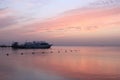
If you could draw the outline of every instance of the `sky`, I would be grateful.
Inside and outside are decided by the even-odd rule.
[[[9,44],[13,42],[14,41],[22,42],[29,41],[46,41],[54,44],[55,45],[70,45],[74,46],[83,45],[106,45],[115,46],[120,45],[120,0],[0,0],[0,44]]]

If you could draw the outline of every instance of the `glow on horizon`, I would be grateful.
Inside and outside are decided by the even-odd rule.
[[[46,40],[53,43],[57,45],[108,45],[120,45],[120,35],[120,1],[116,0],[103,0],[99,1],[95,0],[68,0],[70,1],[62,0],[58,1],[50,0],[17,0],[13,1],[5,0],[6,1],[1,1],[0,3],[5,5],[0,6],[0,38],[0,42],[5,43],[5,42],[14,41],[20,41],[31,40],[29,41],[36,40]],[[10,4],[6,3],[10,2]]]

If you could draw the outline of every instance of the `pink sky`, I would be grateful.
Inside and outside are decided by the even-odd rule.
[[[18,3],[14,1],[14,6],[9,5],[7,8],[1,8],[0,11],[0,42],[3,43],[9,43],[13,41],[18,41],[22,42],[28,40],[26,41],[38,40],[36,41],[43,40],[48,41],[55,44],[56,45],[120,45],[120,1],[116,0],[104,0],[100,1],[92,0],[90,3],[90,0],[86,1],[87,2],[76,0],[74,1],[70,0],[69,4],[67,4],[67,1],[63,1],[59,2],[49,1],[49,0],[45,2],[41,0],[40,4],[34,5],[37,1],[35,3],[31,3],[26,0],[23,2],[20,1],[23,6],[24,7],[17,6]],[[57,3],[61,4],[61,8],[59,8],[60,6],[55,4],[59,4]],[[56,5],[53,8],[52,4]],[[37,9],[39,5],[40,9]],[[78,6],[75,6],[75,4],[78,5]],[[83,6],[79,6],[81,4]],[[78,1],[80,4],[77,3]],[[73,5],[71,4],[70,3],[73,3]]]

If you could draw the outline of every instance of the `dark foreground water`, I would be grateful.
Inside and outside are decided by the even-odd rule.
[[[10,48],[0,48],[0,80],[120,80],[120,47],[53,47],[52,49],[46,50],[39,50],[41,49],[33,50],[14,50]]]

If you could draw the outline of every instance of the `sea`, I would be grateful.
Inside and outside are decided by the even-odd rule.
[[[120,80],[120,47],[115,47],[97,46],[53,46],[52,48],[48,49],[20,49],[4,48],[0,48],[0,80]]]

